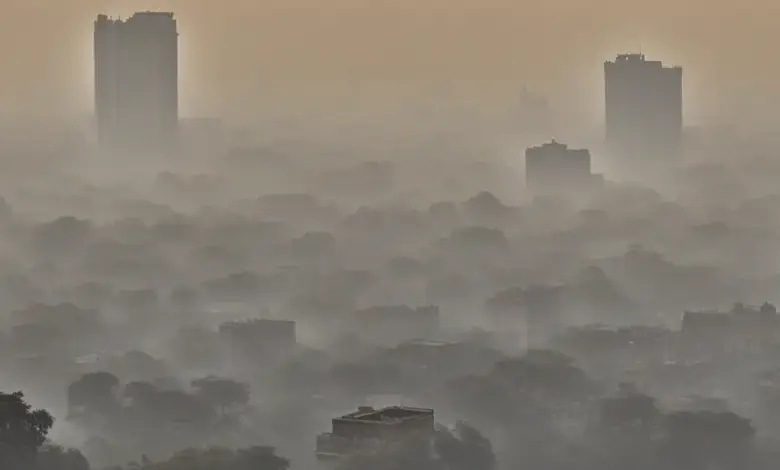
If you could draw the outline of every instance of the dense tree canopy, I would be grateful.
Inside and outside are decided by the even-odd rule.
[[[8,394],[0,392],[0,468],[6,469],[22,468],[34,461],[37,451],[45,442],[49,431],[53,425],[54,419],[46,410],[35,410],[25,401],[23,392],[16,392]]]
[[[414,434],[403,440],[386,446],[373,453],[355,455],[340,464],[339,470],[491,470],[496,469],[496,458],[489,440],[474,428],[460,421],[452,430],[440,426],[432,436],[421,434]]]
[[[141,470],[287,470],[290,464],[288,460],[275,454],[274,447],[256,446],[248,448],[235,450],[218,447],[203,449],[188,449],[177,453],[168,460],[157,462],[153,462],[144,456],[140,462],[133,463],[126,469]]]

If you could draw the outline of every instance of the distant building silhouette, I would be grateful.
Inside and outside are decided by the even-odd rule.
[[[607,61],[604,66],[605,80],[606,141],[608,151],[621,167],[639,170],[680,156],[683,142],[682,91],[682,67],[666,67],[659,61],[648,61],[643,54],[621,54],[613,61]]]
[[[111,18],[100,14],[94,24],[95,98],[99,146],[113,151],[130,152],[159,152],[169,150],[177,143],[178,125],[178,42],[177,24],[172,13],[152,12],[139,12],[125,20]]]
[[[372,453],[414,436],[433,437],[435,431],[434,410],[427,408],[416,408],[401,406],[394,406],[378,409],[368,406],[360,406],[356,412],[332,419],[332,431],[317,436],[316,445],[316,455],[318,460],[324,463],[333,462],[332,467],[338,467],[337,462],[358,454]],[[322,467],[331,467],[330,464]]]
[[[593,188],[602,181],[600,175],[592,175],[591,170],[591,156],[588,149],[571,149],[565,144],[553,141],[539,146],[531,147],[526,150],[526,186],[531,191],[538,194],[549,193],[575,192]]]
[[[711,359],[717,355],[751,352],[769,352],[774,350],[780,340],[780,317],[775,306],[767,302],[759,307],[747,306],[737,302],[729,312],[709,311],[685,311],[682,322],[681,340],[684,354],[690,359]]]

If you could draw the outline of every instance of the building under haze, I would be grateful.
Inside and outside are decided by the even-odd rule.
[[[331,432],[319,435],[316,442],[316,454],[319,461],[331,462],[340,460],[357,454],[374,452],[389,444],[403,440],[415,435],[428,436],[433,436],[435,430],[434,409],[395,406],[378,409],[367,406],[361,407],[355,412],[333,419]]]
[[[95,98],[98,140],[101,147],[114,152],[153,153],[170,151],[178,141],[178,41],[177,24],[172,13],[154,12],[139,12],[125,20],[111,18],[100,14],[94,24]]]
[[[591,174],[591,155],[588,149],[571,149],[565,144],[553,140],[540,146],[531,147],[526,150],[526,187],[535,194],[576,192],[595,188],[602,180],[600,175]]]
[[[648,61],[643,54],[621,54],[613,61],[607,61],[604,66],[605,76],[605,117],[607,150],[619,169],[632,169],[641,170],[671,163],[681,155],[683,138],[682,93],[682,78],[683,72],[681,67],[666,67],[659,61]]]

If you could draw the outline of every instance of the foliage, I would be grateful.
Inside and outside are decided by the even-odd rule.
[[[66,449],[62,447],[53,445],[44,445],[37,454],[37,465],[36,470],[89,470],[90,466],[88,461],[80,451],[73,449]]]
[[[245,405],[249,402],[250,394],[249,387],[247,384],[228,379],[213,377],[208,377],[192,381],[192,386],[196,389],[198,394],[223,415],[227,408],[236,405]]]
[[[34,410],[24,399],[24,394],[20,391],[9,394],[0,392],[0,468],[22,468],[34,461],[38,449],[45,443],[48,433],[53,425],[54,419],[46,410]]]
[[[341,463],[338,470],[460,470],[493,470],[496,466],[496,459],[490,441],[474,428],[460,421],[453,430],[440,427],[431,435],[421,434],[413,434],[400,441],[388,443],[376,452],[367,454],[358,454]]]
[[[290,464],[288,460],[275,454],[274,447],[256,446],[244,449],[234,450],[218,447],[204,449],[189,449],[179,452],[168,460],[154,463],[144,457],[140,463],[132,464],[127,470],[133,469],[144,470],[287,470]]]
[[[78,410],[89,411],[104,415],[114,409],[117,405],[115,394],[116,390],[120,383],[119,379],[115,376],[107,372],[96,372],[86,374],[71,384],[68,388],[68,406],[73,414]]]

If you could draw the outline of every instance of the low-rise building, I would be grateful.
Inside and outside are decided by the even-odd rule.
[[[774,305],[767,303],[759,307],[752,307],[737,303],[729,312],[707,311],[685,312],[682,320],[681,343],[681,350],[688,355],[705,356],[709,357],[715,354],[739,352],[761,352],[780,343],[780,318]]]
[[[374,452],[387,445],[415,435],[432,436],[435,430],[433,409],[398,406],[394,406],[378,409],[367,407],[359,407],[357,411],[337,418],[332,419],[332,428],[331,432],[318,435],[316,443],[316,454],[318,461],[337,461],[357,454]]]
[[[591,155],[588,149],[571,149],[565,144],[553,141],[539,146],[528,148],[525,153],[526,183],[527,188],[535,194],[562,194],[594,189],[603,183],[603,176],[591,174]]]

